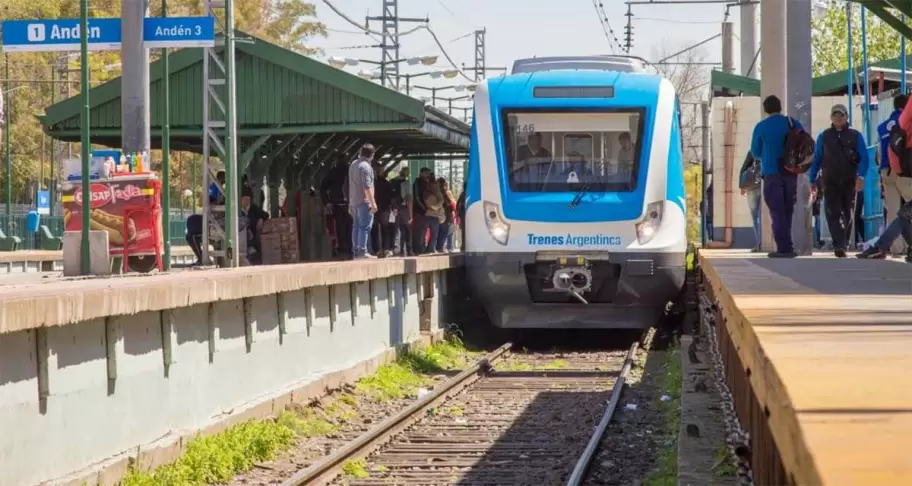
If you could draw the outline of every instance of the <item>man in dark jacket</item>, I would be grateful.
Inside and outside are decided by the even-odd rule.
[[[856,192],[863,190],[863,178],[868,169],[869,159],[865,141],[861,133],[849,127],[847,120],[847,108],[841,104],[835,104],[831,110],[831,127],[822,131],[817,138],[813,163],[809,171],[812,192],[816,194],[816,182],[821,170],[824,201],[824,210],[829,230],[832,237],[835,255],[839,258],[845,258],[848,243],[852,236],[852,230],[855,213]]]
[[[382,166],[374,162],[373,167],[375,175],[375,199],[377,206],[377,215],[374,219],[371,236],[373,249],[376,255],[386,257],[392,255],[393,244],[395,239],[395,219],[391,219],[393,204],[392,198],[393,194],[391,182],[385,177],[381,175]]]
[[[320,189],[320,193],[323,204],[332,215],[335,228],[336,242],[336,256],[343,258],[350,257],[352,252],[352,217],[349,212],[347,197],[343,188],[348,175],[349,162],[344,155],[340,155],[335,164],[329,171],[323,180]]]
[[[413,223],[412,232],[413,242],[412,249],[415,255],[424,254],[427,250],[427,246],[425,242],[428,225],[426,213],[427,208],[424,202],[424,193],[427,187],[428,182],[432,176],[429,168],[425,167],[419,170],[419,175],[413,186]]]

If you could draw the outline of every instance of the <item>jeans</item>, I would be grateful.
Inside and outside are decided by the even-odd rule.
[[[451,238],[453,233],[452,222],[440,223],[438,234],[435,244],[437,252],[442,252],[446,249],[452,250]],[[450,243],[449,248],[447,247],[449,241]]]
[[[425,253],[435,252],[441,225],[439,218],[436,216],[424,216],[427,227],[430,231],[430,236],[428,240],[428,244],[426,248]],[[425,235],[423,232],[419,235],[423,241]]]
[[[854,185],[856,181],[852,180],[847,182],[839,183],[824,181],[824,207],[827,224],[832,237],[834,250],[846,250],[852,237],[853,224],[855,220],[855,207],[856,197]]]
[[[908,248],[912,248],[912,202],[907,202],[899,211],[897,216],[887,227],[883,233],[878,239],[875,244],[877,248],[885,252],[890,252],[892,244],[902,235]]]
[[[367,248],[373,223],[374,216],[367,203],[361,203],[351,207],[353,222],[352,237],[353,257],[358,258],[367,255]]]
[[[770,212],[773,234],[778,253],[792,253],[794,249],[791,231],[792,222],[797,195],[797,176],[792,174],[763,175],[763,198]]]
[[[426,216],[422,214],[415,214],[413,218],[412,237],[412,251],[414,255],[419,255],[427,252],[427,246],[425,243],[425,237],[428,227],[428,221]]]
[[[759,247],[761,244],[761,227],[760,225],[762,192],[759,187],[746,191],[746,196],[750,211],[755,238],[756,243],[755,246]]]
[[[408,256],[414,253],[411,237],[411,233],[408,222],[403,223],[398,221],[397,226],[397,240],[395,244],[396,250],[400,256]]]

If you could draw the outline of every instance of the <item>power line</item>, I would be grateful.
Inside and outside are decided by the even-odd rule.
[[[449,54],[443,46],[434,32],[429,26],[424,26],[422,27],[430,33],[438,47],[444,56],[454,69],[463,77],[470,82],[474,82],[475,80],[466,75],[458,66],[452,59]]]
[[[387,35],[382,32],[374,31],[363,26],[349,17],[343,12],[333,5],[327,0],[323,0],[323,3],[327,5],[332,11],[362,32],[375,35],[382,36]],[[397,34],[393,37],[397,38],[406,36],[419,31],[426,26],[420,24],[419,26]]]

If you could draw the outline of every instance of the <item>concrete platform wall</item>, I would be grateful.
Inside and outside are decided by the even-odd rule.
[[[163,309],[94,317],[73,323],[47,322],[35,328],[36,321],[0,326],[0,331],[28,327],[0,335],[0,485],[28,485],[68,475],[78,485],[83,479],[112,481],[126,470],[126,456],[140,453],[143,464],[157,464],[173,458],[196,431],[217,429],[246,418],[269,416],[291,401],[309,401],[324,390],[327,376],[341,372],[351,379],[390,359],[392,347],[418,340],[423,331],[433,334],[448,317],[447,301],[459,258],[434,257],[408,261],[333,264],[341,267],[360,265],[347,278],[328,275],[334,268],[324,265],[293,265],[284,271],[313,273],[283,292],[265,293],[262,285],[243,285],[246,275],[278,269],[241,269],[240,276],[216,280],[196,272],[194,276],[120,277],[128,282],[149,281],[148,292],[179,292],[178,285],[168,289],[168,278],[201,278],[236,289],[237,297]],[[3,311],[3,320],[16,317]],[[60,283],[40,287],[49,291]],[[18,298],[28,298],[26,288]],[[194,287],[189,281],[179,287]]]

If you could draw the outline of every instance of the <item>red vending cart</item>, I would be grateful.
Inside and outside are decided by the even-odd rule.
[[[161,183],[153,173],[127,173],[122,175],[118,174],[109,179],[92,180],[89,201],[91,230],[108,232],[111,252],[115,256],[123,256],[124,273],[130,269],[145,273],[156,267],[163,271],[161,256],[163,251],[161,221]],[[61,198],[64,208],[64,231],[82,231],[83,194],[80,181],[65,181],[61,187]]]

